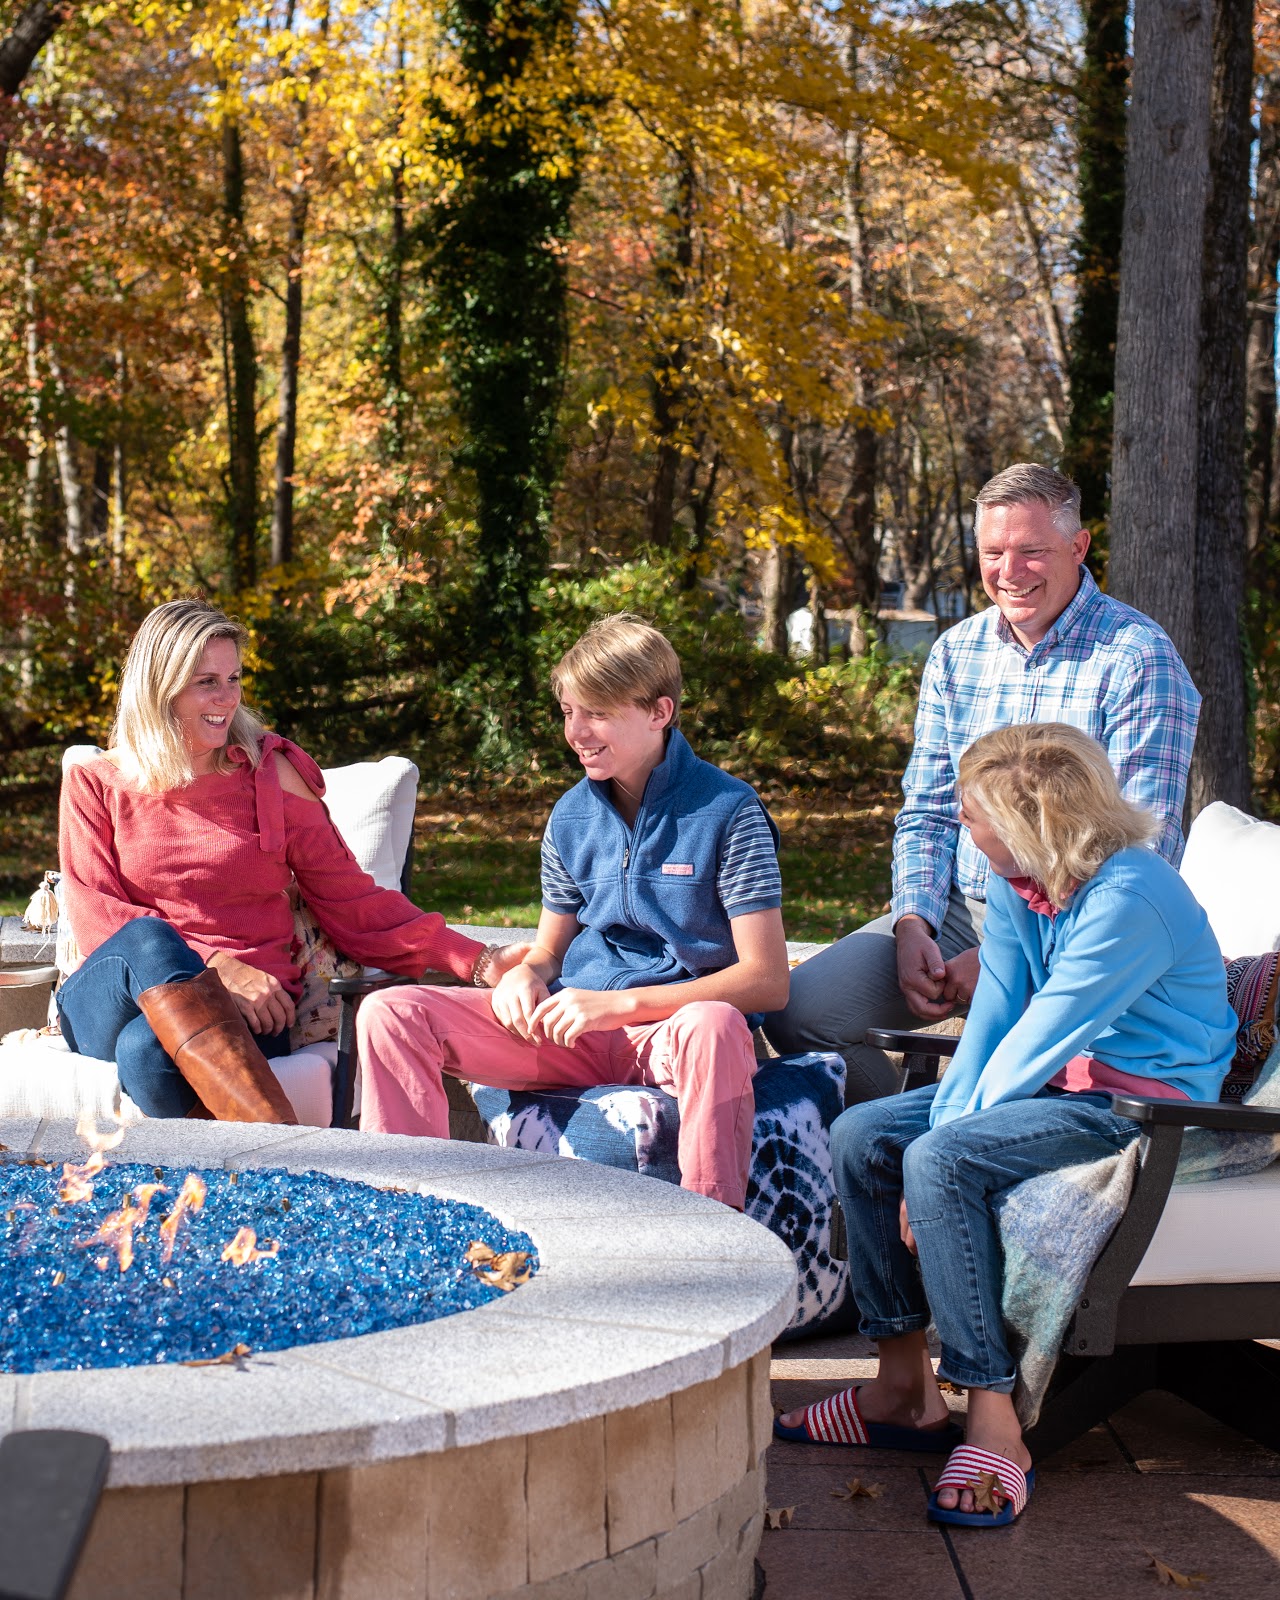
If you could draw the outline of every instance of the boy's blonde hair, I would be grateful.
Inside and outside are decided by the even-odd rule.
[[[997,835],[1027,875],[1039,881],[1053,903],[1061,908],[1077,886],[1089,880],[1109,857],[1122,849],[1148,842],[1159,830],[1158,820],[1125,799],[1101,743],[1074,726],[1054,722],[1007,727],[979,737],[965,752],[959,761],[959,781],[963,802],[973,804],[988,818]]]
[[[680,662],[670,643],[659,631],[632,613],[622,613],[596,620],[558,662],[551,675],[551,690],[558,700],[569,692],[588,705],[604,709],[634,704],[652,710],[660,697],[667,696],[674,702],[669,727],[679,726],[682,677]]]
[[[203,599],[189,599],[163,603],[147,616],[133,639],[125,662],[111,742],[117,753],[120,769],[145,792],[160,793],[185,786],[194,779],[190,756],[180,728],[172,713],[173,700],[195,677],[206,645],[218,638],[232,639],[239,655],[249,637],[243,626]],[[231,720],[226,746],[215,755],[215,771],[229,771],[233,766],[229,752],[237,746],[256,769],[260,761],[259,741],[264,727],[241,703]]]

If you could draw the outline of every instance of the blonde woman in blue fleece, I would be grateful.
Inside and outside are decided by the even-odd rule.
[[[1015,1371],[1001,1316],[1002,1258],[994,1204],[1003,1192],[1037,1174],[1112,1154],[1136,1138],[1139,1126],[1109,1109],[1113,1092],[1214,1101],[1233,1055],[1236,1021],[1227,1001],[1224,965],[1204,914],[1175,870],[1148,846],[1159,824],[1123,798],[1101,744],[1072,726],[1050,723],[1001,729],[974,741],[960,761],[960,820],[990,862],[992,873],[980,976],[961,1043],[940,1085],[852,1107],[833,1126],[835,1181],[846,1217],[852,1286],[863,1315],[861,1331],[879,1342],[880,1370],[873,1381],[778,1420],[779,1436],[823,1443],[942,1451],[958,1440],[929,1358],[925,1329],[934,1322],[943,1351],[938,1374],[969,1391],[966,1442],[954,1449],[928,1505],[932,1520],[982,1527],[1007,1525],[1021,1512],[1034,1478],[1012,1401]]]

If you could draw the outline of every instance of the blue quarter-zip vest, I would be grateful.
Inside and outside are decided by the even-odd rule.
[[[745,805],[763,805],[751,787],[697,757],[679,730],[670,731],[664,758],[650,773],[634,825],[629,829],[610,799],[609,783],[584,778],[557,802],[548,824],[553,845],[585,900],[577,915],[581,926],[564,959],[560,984],[603,991],[684,980],[726,967],[737,959],[728,918],[717,891],[717,873],[730,825]],[[776,847],[779,831],[766,814]]]

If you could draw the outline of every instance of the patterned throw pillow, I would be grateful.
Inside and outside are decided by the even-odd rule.
[[[314,915],[302,900],[295,882],[288,892],[293,915],[294,931],[290,956],[301,969],[302,993],[296,1005],[295,1020],[290,1030],[291,1048],[296,1051],[312,1044],[338,1039],[341,1002],[329,994],[329,983],[337,976],[355,976],[361,969],[359,964],[339,956],[333,944],[321,929]]]
[[[1270,952],[1261,956],[1226,961],[1228,998],[1238,1017],[1237,1049],[1219,1097],[1225,1101],[1242,1101],[1257,1080],[1276,1040],[1277,1006],[1280,1001],[1280,954]]]
[[[785,1336],[842,1331],[853,1315],[846,1262],[833,1256],[834,1187],[829,1130],[843,1108],[845,1065],[839,1054],[813,1053],[762,1062],[755,1078],[755,1124],[745,1212],[780,1237],[796,1258],[799,1304]],[[674,1097],[648,1086],[606,1086],[582,1090],[509,1091],[473,1084],[470,1091],[494,1144],[585,1159],[679,1184],[677,1153],[679,1113]]]

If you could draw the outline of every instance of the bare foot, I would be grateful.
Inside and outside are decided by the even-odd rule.
[[[1025,1473],[1031,1469],[1032,1460],[1023,1440],[1011,1397],[986,1391],[970,1390],[966,1444],[1011,1461]],[[975,1509],[973,1490],[949,1487],[937,1491],[938,1505],[945,1509],[958,1509],[971,1514]]]
[[[926,1431],[944,1429],[950,1422],[950,1414],[945,1401],[935,1381],[926,1386],[914,1385],[909,1389],[892,1386],[880,1376],[856,1386],[858,1411],[867,1423],[884,1423]],[[805,1407],[781,1416],[782,1425],[789,1427],[800,1427],[804,1420]]]

